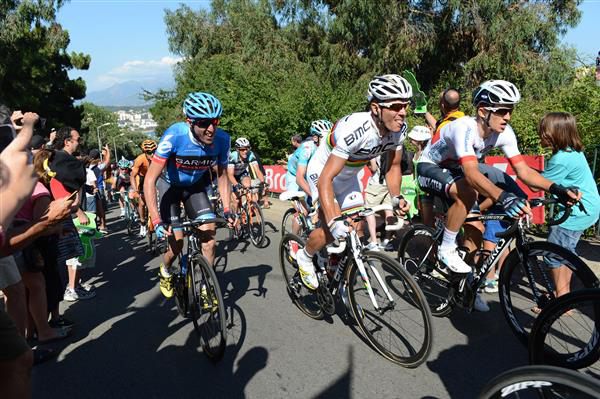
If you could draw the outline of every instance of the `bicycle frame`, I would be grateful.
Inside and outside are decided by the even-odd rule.
[[[382,287],[390,302],[386,307],[380,307],[377,302],[371,286],[365,265],[361,258],[361,254],[363,247],[358,236],[357,232],[353,229],[350,233],[345,242],[342,243],[343,249],[332,252],[328,250],[329,254],[338,252],[343,254],[338,265],[333,277],[326,288],[332,295],[336,295],[338,291],[338,286],[343,293],[343,284],[342,277],[349,266],[349,256],[348,251],[350,251],[351,255],[356,263],[362,280],[371,301],[375,309],[381,314],[386,310],[394,307],[394,301],[389,291],[380,274],[375,267],[369,265],[373,273]],[[344,304],[347,301],[343,298]]]

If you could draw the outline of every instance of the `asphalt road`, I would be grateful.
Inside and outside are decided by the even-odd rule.
[[[173,300],[165,300],[159,292],[157,274],[159,259],[151,258],[142,240],[128,237],[114,207],[108,218],[111,234],[99,241],[97,267],[89,273],[98,295],[91,300],[62,304],[65,316],[77,323],[71,339],[54,346],[61,351],[57,359],[34,367],[33,378],[33,398],[318,398],[474,398],[488,380],[504,371],[527,363],[527,353],[510,332],[500,308],[497,295],[486,295],[491,312],[467,314],[458,308],[447,318],[434,320],[434,346],[428,361],[416,369],[406,369],[390,363],[370,348],[337,315],[328,321],[315,321],[302,314],[290,301],[286,293],[277,257],[280,234],[278,230],[285,205],[274,200],[273,208],[266,211],[269,246],[259,250],[248,243],[219,242],[217,274],[223,289],[230,318],[228,345],[224,359],[216,365],[210,363],[199,348],[192,323],[178,316]]]

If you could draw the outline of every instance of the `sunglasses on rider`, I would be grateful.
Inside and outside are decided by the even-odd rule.
[[[404,109],[408,108],[408,107],[410,103],[379,103],[379,105],[383,108],[389,109],[390,110],[394,112],[399,112]]]
[[[501,108],[489,107],[485,107],[485,109],[495,114],[503,117],[510,113],[512,116],[513,110],[512,108]]]
[[[243,148],[239,148],[238,151],[243,152],[241,151],[245,152],[249,150],[249,148],[245,147]]]
[[[220,122],[220,119],[216,118],[211,118],[213,119],[197,119],[193,121],[193,124],[203,129],[205,129],[212,125],[218,126]]]

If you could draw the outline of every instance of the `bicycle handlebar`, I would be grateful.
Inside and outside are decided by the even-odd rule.
[[[185,228],[189,228],[202,225],[207,224],[215,223],[219,225],[225,225],[229,222],[226,220],[222,218],[217,217],[213,218],[200,220],[189,221],[183,222],[180,226],[180,227]]]
[[[498,238],[504,238],[513,235],[519,226],[519,219],[513,219],[507,216],[502,220],[509,220],[513,223],[510,227],[503,232],[499,232],[494,235]],[[529,201],[531,208],[546,205],[560,203],[556,198],[535,198]],[[572,210],[572,206],[565,205],[565,209],[562,215],[559,219],[551,219],[547,221],[548,226],[552,226],[562,224],[571,214]],[[579,207],[582,211],[586,211],[583,205],[580,201]]]

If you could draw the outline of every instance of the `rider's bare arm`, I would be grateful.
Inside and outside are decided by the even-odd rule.
[[[254,171],[255,175],[261,183],[264,183],[264,176],[259,167],[258,162],[255,161],[250,164],[251,167]]]
[[[152,220],[153,221],[160,220],[160,215],[158,211],[157,194],[156,187],[156,183],[162,171],[166,167],[166,162],[164,163],[154,161],[151,162],[145,177],[143,189],[147,207]]]
[[[297,166],[296,175],[296,182],[301,189],[306,193],[310,193],[310,188],[304,176],[305,176],[307,167],[307,165],[299,165]]]
[[[471,160],[462,163],[462,167],[464,172],[465,177],[470,186],[474,188],[477,192],[486,197],[491,198],[496,202],[502,193],[502,190],[483,175],[479,170],[477,159]]]
[[[390,161],[389,164],[389,168],[387,172],[382,170],[380,173],[385,173],[385,178],[389,192],[391,198],[396,197],[400,195],[401,193],[402,176],[401,165],[402,154],[401,147],[398,148],[401,150],[392,150],[388,151],[386,155]]]
[[[521,180],[528,186],[535,191],[543,190],[548,191],[553,182],[552,182],[541,175],[536,171],[527,165],[526,161],[521,161],[517,163],[512,165],[513,168],[517,174],[517,177]]]
[[[338,216],[334,202],[333,180],[343,169],[346,161],[345,159],[337,156],[332,153],[325,164],[317,184],[319,196],[319,200],[326,219],[326,223],[328,223],[334,218]]]
[[[130,176],[130,182],[131,186],[133,189],[133,191],[140,191],[138,187],[137,186],[136,176],[138,175],[139,171],[139,165],[136,164],[138,163],[134,163],[134,167],[132,169]],[[142,186],[142,190],[144,189]]]
[[[231,184],[235,187],[238,183],[234,175],[234,166],[232,165],[227,167],[227,174],[226,176]]]
[[[225,174],[225,166],[219,165],[217,167],[217,181],[219,193],[222,201],[224,210],[229,210],[230,206],[229,181],[231,180],[233,173],[233,168],[227,168],[227,172]],[[235,178],[232,179],[235,180]]]

